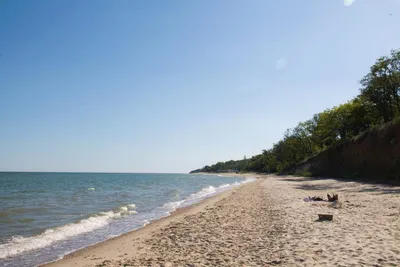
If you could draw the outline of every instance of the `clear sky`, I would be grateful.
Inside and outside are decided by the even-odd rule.
[[[284,131],[309,118],[314,114],[349,100],[358,94],[359,81],[377,57],[387,55],[391,49],[400,49],[400,0],[259,0],[136,1],[72,0],[65,1],[41,0],[34,1],[0,0],[0,170],[33,171],[162,172],[184,172],[220,161],[249,157],[269,148],[282,137]]]

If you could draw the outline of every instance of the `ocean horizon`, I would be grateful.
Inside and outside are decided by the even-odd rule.
[[[0,265],[9,267],[20,266],[35,266],[61,258],[66,254],[142,227],[155,220],[167,216],[176,209],[190,205],[234,187],[252,180],[239,177],[224,177],[220,175],[169,173],[104,173],[82,172],[0,172]]]

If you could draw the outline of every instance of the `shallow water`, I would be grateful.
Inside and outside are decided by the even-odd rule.
[[[151,221],[168,215],[177,208],[189,205],[250,180],[209,175],[173,174],[121,174],[99,173],[0,173],[0,266],[33,266],[59,258],[68,253],[78,249],[110,238],[143,226]]]

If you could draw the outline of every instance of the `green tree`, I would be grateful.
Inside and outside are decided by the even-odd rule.
[[[391,53],[391,57],[380,57],[370,69],[370,71],[360,82],[362,86],[360,90],[361,96],[373,103],[384,123],[390,121],[396,116],[400,114],[400,98],[399,94],[400,86],[400,51],[393,50]]]

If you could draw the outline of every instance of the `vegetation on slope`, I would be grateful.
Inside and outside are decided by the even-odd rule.
[[[263,172],[269,173],[295,171],[301,162],[304,166],[306,159],[344,144],[357,137],[369,135],[382,124],[386,124],[400,115],[400,50],[392,50],[390,56],[380,57],[370,69],[369,73],[360,80],[361,87],[359,95],[348,102],[316,114],[310,119],[295,126],[285,132],[283,138],[270,149],[261,151],[262,153],[251,158],[237,161],[220,162],[211,166],[207,166],[192,172],[219,172],[229,170]],[[313,175],[312,169],[307,169],[303,174]],[[392,129],[399,129],[393,126]]]
[[[325,176],[350,178],[358,177],[390,182],[400,183],[400,141],[400,116],[395,119],[379,127],[372,127],[358,136],[331,147],[309,158],[298,164],[292,172],[301,175],[308,174],[314,176]]]

